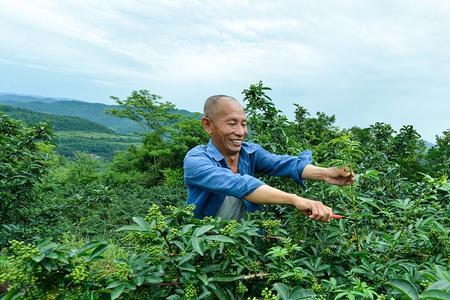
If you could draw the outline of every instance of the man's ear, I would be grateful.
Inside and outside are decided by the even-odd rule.
[[[204,130],[209,134],[213,133],[212,132],[212,124],[211,120],[205,117],[204,116],[201,120]]]

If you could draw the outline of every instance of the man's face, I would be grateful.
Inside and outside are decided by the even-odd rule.
[[[211,136],[214,143],[220,152],[225,156],[235,155],[240,151],[243,141],[247,134],[247,120],[242,106],[238,102],[231,100],[220,101],[216,108],[216,113],[213,120],[209,120],[209,122],[204,122],[205,129]]]

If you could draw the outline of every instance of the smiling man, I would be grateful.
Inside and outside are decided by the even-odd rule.
[[[244,142],[248,131],[246,118],[243,108],[238,101],[232,97],[224,95],[217,95],[207,98],[204,107],[204,115],[202,122],[204,128],[211,138],[208,144],[195,147],[188,152],[184,160],[184,177],[189,191],[187,203],[195,205],[194,213],[196,217],[216,216],[228,219],[241,219],[245,211],[252,212],[260,208],[262,204],[285,204],[294,206],[312,219],[324,222],[328,222],[332,217],[332,209],[321,202],[308,199],[273,188],[255,177],[258,174],[289,177],[301,185],[304,179],[320,180],[337,185],[348,185],[354,183],[355,175],[344,168],[323,168],[312,165],[311,151],[307,150],[301,153],[298,157],[286,155],[278,155],[270,153],[257,144]]]

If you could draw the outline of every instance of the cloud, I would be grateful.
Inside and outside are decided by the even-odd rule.
[[[446,1],[355,1],[257,1],[202,1],[189,0],[183,1],[66,1],[46,0],[34,2],[19,1],[2,1],[0,13],[0,67],[3,71],[20,66],[44,73],[65,78],[80,78],[79,84],[90,82],[86,87],[79,86],[79,94],[59,96],[104,99],[113,92],[125,97],[133,89],[148,88],[181,106],[193,110],[201,110],[202,102],[209,92],[227,92],[239,97],[240,91],[260,79],[274,88],[273,94],[277,104],[287,113],[292,113],[292,101],[299,101],[312,111],[318,110],[336,114],[341,123],[356,125],[385,116],[387,122],[401,122],[401,115],[411,116],[410,121],[420,125],[423,132],[442,131],[444,120],[439,125],[425,124],[424,119],[443,120],[448,119],[450,88],[447,83],[450,77],[450,3]],[[0,83],[0,89],[8,90],[8,82]],[[383,113],[386,106],[393,112]],[[49,92],[52,86],[41,87]]]

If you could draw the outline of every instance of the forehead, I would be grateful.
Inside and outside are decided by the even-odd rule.
[[[220,101],[217,105],[217,117],[221,118],[226,119],[234,118],[245,119],[245,113],[242,106],[241,107],[240,103],[231,99],[225,99],[227,100]]]

